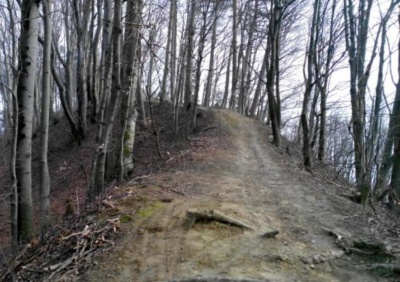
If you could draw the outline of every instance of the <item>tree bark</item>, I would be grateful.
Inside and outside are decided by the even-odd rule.
[[[44,17],[44,33],[43,56],[42,90],[41,133],[41,160],[40,167],[41,171],[40,178],[40,202],[41,228],[43,233],[50,225],[50,179],[47,156],[48,154],[49,120],[51,87],[50,83],[51,75],[51,66],[52,32],[52,21],[51,17],[52,13],[52,0],[42,0]]]
[[[92,68],[91,94],[90,94],[92,102],[91,109],[91,123],[95,123],[99,113],[100,105],[100,82],[101,72],[99,66],[99,49],[98,44],[99,46],[101,32],[103,23],[102,14],[102,0],[97,0],[97,29],[94,37],[92,49],[92,63],[91,70]],[[92,8],[94,11],[94,3]],[[94,19],[94,12],[92,12],[93,16]]]
[[[88,101],[87,88],[87,72],[86,74],[87,66],[87,58],[86,54],[88,25],[90,17],[90,8],[93,3],[93,0],[87,0],[82,3],[82,5],[78,5],[78,1],[74,1],[73,4],[76,24],[77,36],[77,45],[78,49],[77,56],[77,73],[76,71],[77,79],[77,87],[78,109],[78,124],[79,134],[78,145],[85,137],[87,129],[87,105]]]
[[[102,135],[103,128],[103,124],[105,117],[106,108],[108,104],[110,96],[110,88],[111,82],[110,77],[112,61],[111,46],[110,42],[111,38],[112,28],[112,12],[111,14],[112,6],[112,0],[104,0],[104,22],[103,29],[102,48],[101,63],[102,61],[101,74],[100,93],[101,93],[99,114],[98,118],[100,121],[97,138],[99,141]]]
[[[123,102],[122,105],[122,125],[123,129],[121,139],[121,145],[119,157],[120,169],[120,181],[129,176],[133,170],[133,150],[137,117],[136,100],[136,96],[138,84],[139,63],[138,60],[140,44],[139,25],[141,22],[142,1],[133,0],[129,0],[127,4],[126,15],[125,39],[122,57],[122,70],[121,74]]]
[[[313,69],[314,63],[314,59],[316,51],[316,44],[317,30],[319,21],[320,9],[320,0],[315,0],[313,6],[313,15],[311,27],[310,32],[309,44],[307,52],[307,73],[305,90],[304,94],[302,111],[301,116],[301,122],[303,134],[303,163],[306,168],[310,169],[312,164],[311,159],[311,155],[310,138],[311,134],[310,129],[310,125],[308,120],[310,99],[312,90],[314,86],[314,82],[317,78]]]
[[[191,106],[191,102],[193,93],[192,89],[193,89],[192,75],[193,57],[194,43],[195,27],[196,5],[196,1],[192,0],[190,6],[190,14],[188,20],[188,31],[187,29],[188,37],[188,41],[186,55],[185,79],[185,85],[184,104],[185,110],[189,110]]]
[[[261,69],[258,75],[258,79],[256,88],[251,108],[250,109],[250,115],[251,117],[255,117],[257,109],[260,103],[261,89],[262,91],[263,84],[265,84],[265,79],[264,79],[266,72],[268,64],[270,52],[269,48],[267,47],[265,51],[264,58],[262,64]]]
[[[160,97],[160,101],[161,103],[166,100],[167,95],[166,97],[167,85],[168,75],[170,71],[171,49],[172,38],[173,28],[174,22],[173,24],[174,5],[174,1],[171,1],[170,4],[169,19],[167,37],[167,43],[165,53],[164,69],[162,81],[161,86]],[[170,95],[172,95],[171,92]]]
[[[251,63],[250,61],[251,55],[253,48],[253,39],[255,30],[257,25],[258,11],[259,0],[255,0],[255,4],[252,21],[251,20],[249,31],[247,43],[246,47],[246,51],[245,55],[243,59],[242,65],[241,80],[239,98],[239,111],[243,114],[245,113],[246,105],[246,99],[247,93],[246,93],[248,81],[245,79],[248,71],[248,67]]]
[[[231,109],[235,109],[236,105],[236,92],[238,77],[238,65],[237,60],[238,62],[237,40],[237,0],[233,0],[232,5],[233,12],[232,27],[232,82],[231,97],[229,105],[230,110]]]
[[[17,189],[18,193],[18,241],[25,242],[33,235],[33,220],[32,197],[32,169],[31,165],[32,159],[32,134],[33,120],[34,98],[35,79],[38,47],[38,33],[39,29],[38,25],[39,13],[38,1],[23,0],[21,8],[21,20],[22,26],[20,40],[20,68],[21,72],[19,76],[17,92],[18,100],[18,133],[17,144],[16,173],[18,181]]]
[[[400,124],[400,76],[396,85],[396,94],[394,103],[393,108],[393,119],[396,121],[393,123],[397,125],[394,130],[394,146],[393,165],[391,181],[391,187],[395,193],[394,200],[398,201],[400,194],[400,129],[398,125]],[[399,55],[398,60],[398,75],[400,75],[400,39],[398,42],[398,51]],[[400,12],[398,18],[399,28],[400,26]]]
[[[226,71],[225,89],[222,103],[221,108],[227,108],[227,105],[229,93],[230,77],[231,58],[232,53],[231,50],[231,49],[230,49],[228,53],[228,61]]]
[[[121,86],[120,78],[121,66],[121,60],[120,56],[121,48],[121,38],[122,28],[121,24],[122,0],[116,0],[114,8],[114,21],[111,38],[113,63],[112,68],[112,95],[106,110],[105,125],[99,144],[98,151],[94,166],[93,179],[88,192],[89,199],[92,199],[96,196],[102,193],[104,188],[105,172],[106,156],[114,122],[117,112],[120,100]]]
[[[205,94],[203,104],[204,107],[209,107],[210,103],[212,87],[214,74],[215,54],[215,49],[217,38],[216,29],[217,31],[218,12],[214,10],[214,17],[212,25],[211,49],[209,67],[207,80],[206,85]]]

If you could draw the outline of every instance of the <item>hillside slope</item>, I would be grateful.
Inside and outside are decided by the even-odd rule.
[[[199,161],[162,175],[141,179],[141,183],[133,183],[123,188],[125,198],[119,201],[119,211],[132,214],[134,220],[124,226],[124,236],[114,249],[102,255],[97,266],[85,275],[81,280],[100,281],[216,281],[383,281],[392,281],[395,276],[378,277],[368,270],[375,262],[389,263],[383,256],[372,256],[370,251],[355,250],[349,242],[360,239],[377,239],[384,234],[383,224],[368,211],[364,212],[360,206],[338,195],[337,188],[329,187],[314,179],[312,175],[292,165],[288,165],[285,156],[268,143],[268,131],[262,123],[225,110],[213,110],[221,131],[230,143],[222,148],[206,148]],[[237,227],[214,221],[210,222],[196,221],[192,226],[188,226],[187,210],[213,210],[251,226],[254,230]],[[168,195],[157,195],[147,206],[138,210],[139,199],[129,200],[130,195],[136,195],[141,191],[147,191],[149,195],[160,187],[168,191]],[[270,230],[279,230],[278,236],[261,236]],[[142,194],[140,199],[150,202],[149,197]],[[191,142],[202,142],[201,137],[195,138]]]

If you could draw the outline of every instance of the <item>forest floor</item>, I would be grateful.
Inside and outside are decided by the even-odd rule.
[[[365,209],[342,195],[349,193],[344,186],[331,182],[332,174],[325,177],[321,170],[316,170],[311,173],[303,169],[295,149],[288,147],[282,151],[270,144],[270,129],[264,124],[229,111],[216,109],[206,113],[213,116],[216,128],[190,137],[191,147],[167,159],[169,169],[156,171],[133,178],[129,183],[114,189],[108,199],[116,207],[111,211],[105,211],[100,216],[128,215],[130,219],[121,224],[120,236],[113,249],[105,251],[96,258],[95,266],[81,277],[81,281],[227,281],[400,281],[399,270],[395,254],[399,252],[399,225],[378,203]],[[188,211],[211,211],[225,215],[253,228],[247,229],[215,221],[191,221],[186,217]],[[378,244],[378,250],[368,249]],[[280,233],[269,233],[273,229]]]
[[[0,193],[0,281],[133,281],[137,282],[178,281],[230,282],[243,281],[400,281],[400,227],[398,216],[379,204],[371,202],[366,209],[353,202],[353,189],[337,177],[337,173],[317,163],[310,173],[303,168],[299,146],[283,139],[281,149],[271,145],[271,129],[263,123],[227,110],[199,109],[197,129],[186,139],[188,114],[183,108],[180,114],[180,133],[178,137],[173,134],[171,105],[152,103],[153,116],[147,116],[146,123],[138,122],[135,143],[135,173],[124,183],[109,182],[104,195],[90,204],[86,201],[85,192],[90,179],[93,156],[97,146],[95,141],[96,125],[91,125],[86,139],[79,147],[71,140],[65,121],[61,120],[51,128],[49,161],[52,184],[51,196],[53,228],[43,236],[36,236],[13,257],[9,245],[9,205],[7,201],[7,165],[0,162],[0,187],[5,188]],[[38,150],[33,154],[33,188],[35,213],[38,214]],[[68,212],[68,202],[72,204],[73,210]]]

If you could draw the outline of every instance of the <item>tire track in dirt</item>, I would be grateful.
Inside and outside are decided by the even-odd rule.
[[[336,215],[339,208],[333,206],[328,199],[331,195],[323,191],[311,177],[287,169],[280,162],[279,153],[275,152],[268,143],[266,127],[258,122],[228,111],[220,111],[222,130],[232,137],[233,148],[213,152],[203,164],[196,164],[179,173],[170,173],[171,179],[179,180],[187,184],[186,189],[187,196],[166,204],[149,216],[133,222],[130,231],[118,246],[100,260],[100,265],[88,274],[88,280],[95,281],[106,277],[105,281],[134,281],[141,282],[174,281],[215,281],[219,278],[227,278],[223,281],[251,281],[341,281],[375,281],[372,277],[347,266],[348,261],[328,262],[312,268],[302,262],[300,258],[321,252],[325,252],[335,248],[334,241],[322,232],[322,227],[343,227],[340,214]],[[239,228],[216,223],[197,223],[188,231],[186,224],[185,211],[190,208],[217,210],[256,227],[256,231],[247,231]],[[263,239],[259,236],[268,226],[276,228],[281,232],[275,239]]]

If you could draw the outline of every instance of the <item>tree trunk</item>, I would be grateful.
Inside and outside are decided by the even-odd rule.
[[[275,97],[275,93],[274,89],[275,85],[277,62],[279,60],[278,51],[279,44],[278,41],[283,13],[283,7],[279,6],[278,0],[274,0],[274,3],[271,3],[272,7],[271,8],[271,21],[269,25],[268,42],[270,45],[271,51],[270,56],[270,64],[267,73],[267,91],[268,97],[269,113],[271,120],[272,128],[274,139],[273,143],[278,147],[280,146],[280,109],[279,105],[280,105],[279,97]]]
[[[256,111],[260,103],[261,89],[262,91],[263,84],[265,84],[265,80],[264,79],[268,64],[269,57],[270,51],[268,47],[267,47],[265,51],[264,58],[262,64],[261,69],[258,75],[258,79],[256,88],[251,108],[250,109],[250,116],[255,117],[256,113]]]
[[[253,17],[251,22],[250,25],[248,38],[247,43],[245,56],[243,59],[242,68],[241,81],[239,99],[239,107],[241,114],[245,113],[246,105],[246,97],[247,95],[246,90],[247,90],[246,86],[249,82],[245,79],[248,71],[248,67],[251,63],[250,61],[251,55],[253,48],[253,39],[255,30],[257,25],[258,11],[259,0],[255,0],[255,4]]]
[[[113,62],[112,69],[112,95],[106,110],[105,125],[99,144],[98,151],[95,162],[94,167],[93,179],[88,192],[90,200],[91,199],[103,192],[104,187],[105,173],[106,156],[114,122],[117,112],[120,100],[121,85],[120,81],[121,63],[120,53],[121,49],[121,38],[122,28],[121,24],[122,0],[116,0],[114,8],[114,21],[111,38]]]
[[[230,48],[228,55],[228,61],[226,70],[226,74],[225,89],[222,103],[221,108],[227,108],[227,103],[229,94],[230,76],[231,57],[231,50]]]
[[[140,40],[138,24],[141,22],[142,1],[129,0],[127,4],[126,15],[125,39],[123,52],[122,65],[122,91],[123,89],[122,118],[123,116],[121,143],[119,156],[120,170],[120,181],[129,176],[133,171],[133,150],[137,117],[136,100],[136,93],[137,93],[139,65],[138,59],[140,44]]]
[[[217,27],[218,15],[217,11],[214,11],[214,17],[212,25],[211,51],[208,74],[206,85],[204,101],[203,102],[203,106],[205,107],[209,107],[210,105],[210,101],[214,74],[215,54],[215,48],[217,39],[217,35],[216,33]]]
[[[199,40],[197,48],[198,52],[195,76],[195,88],[193,100],[192,104],[191,125],[191,131],[195,130],[196,124],[196,116],[197,106],[200,88],[201,68],[202,63],[204,58],[204,48],[207,35],[207,12],[210,8],[210,4],[208,3],[205,11],[202,11],[203,17],[203,24],[200,31]]]
[[[88,101],[87,88],[87,82],[86,84],[87,74],[86,72],[87,68],[86,49],[87,33],[88,25],[90,17],[90,8],[92,4],[93,0],[87,0],[89,1],[84,1],[82,6],[78,5],[78,1],[73,2],[75,18],[76,22],[77,38],[77,45],[78,49],[77,56],[77,73],[76,71],[77,79],[77,87],[78,109],[78,122],[79,134],[78,145],[85,138],[87,127],[87,105]]]
[[[398,125],[400,124],[400,76],[396,85],[396,95],[393,107],[393,119],[396,121],[393,123],[397,125],[394,130],[394,146],[393,165],[391,181],[391,187],[395,194],[394,200],[398,201],[400,194],[400,129]],[[398,42],[398,55],[399,53],[398,62],[398,75],[400,75],[400,39]],[[398,18],[399,28],[400,26],[400,12]]]
[[[302,111],[301,116],[301,123],[303,134],[303,161],[304,165],[307,169],[311,169],[311,154],[310,139],[311,133],[309,121],[308,122],[309,109],[308,109],[310,101],[311,94],[314,84],[314,82],[317,78],[313,69],[314,63],[314,58],[316,51],[316,44],[317,42],[316,37],[319,20],[320,10],[320,0],[315,0],[313,6],[313,17],[311,27],[308,50],[307,51],[307,73],[305,90],[304,95]]]
[[[235,109],[236,105],[236,90],[238,78],[238,66],[237,59],[238,61],[237,40],[237,0],[233,0],[232,9],[233,9],[232,30],[232,84],[230,104],[230,109]]]
[[[167,37],[167,44],[165,52],[164,70],[163,75],[161,86],[160,95],[160,101],[161,103],[166,100],[166,96],[167,86],[168,75],[170,71],[170,60],[171,60],[170,56],[172,39],[173,28],[174,22],[173,24],[174,5],[174,1],[171,1],[170,4],[169,19]],[[172,95],[172,93],[169,94]]]
[[[42,0],[44,17],[44,33],[43,56],[42,90],[41,132],[41,161],[40,166],[41,172],[40,183],[40,200],[41,228],[43,233],[51,224],[50,219],[50,178],[48,166],[48,161],[47,157],[48,153],[49,116],[50,108],[50,103],[51,87],[50,83],[51,75],[51,56],[52,34],[52,21],[51,17],[52,13],[52,0]]]
[[[176,73],[177,51],[177,22],[177,0],[171,0],[172,4],[172,13],[171,18],[172,22],[171,45],[171,49],[170,72],[171,72],[170,79],[170,87],[171,101],[174,106],[174,130],[176,134],[179,130],[178,125],[179,113],[178,115],[179,108],[178,103],[179,99],[179,95],[176,90]]]
[[[99,48],[100,36],[103,23],[101,5],[102,7],[102,0],[97,0],[97,28],[93,42],[92,50],[92,64],[91,69],[92,69],[91,96],[92,103],[91,108],[91,123],[95,123],[99,113],[100,105],[100,81],[101,73],[99,69],[99,58],[98,54],[99,52]],[[93,8],[94,10],[94,3]]]
[[[153,50],[155,37],[157,32],[154,26],[150,29],[150,33],[149,38],[147,43],[149,51],[150,56],[149,61],[149,68],[147,78],[146,89],[146,93],[149,100],[150,101],[152,97],[153,93],[152,89],[153,85],[153,71],[154,67],[155,55]]]
[[[196,5],[196,1],[192,0],[190,6],[190,13],[188,21],[188,31],[187,29],[188,37],[188,41],[186,54],[185,83],[184,106],[186,110],[189,110],[191,106],[192,94],[193,94],[192,87],[193,89],[192,80],[192,73],[193,57],[194,43],[195,27]]]
[[[66,88],[64,84],[60,78],[55,68],[54,63],[55,50],[54,43],[52,45],[52,51],[53,49],[51,60],[52,58],[51,66],[51,70],[54,80],[55,81],[58,88],[61,104],[71,130],[71,133],[75,140],[78,140],[78,127],[72,112],[72,108],[69,108],[69,103],[67,98],[66,97],[67,93]]]
[[[112,28],[112,12],[111,14],[112,6],[112,0],[104,0],[104,22],[103,29],[102,48],[101,63],[102,61],[101,74],[100,92],[101,94],[99,116],[98,118],[100,121],[97,138],[99,141],[102,135],[104,118],[105,118],[106,107],[107,107],[110,96],[110,86],[111,84],[110,77],[112,61],[111,46],[110,42],[111,38]]]
[[[16,173],[18,181],[18,240],[25,243],[33,234],[32,185],[32,169],[31,165],[32,157],[32,131],[33,121],[34,95],[37,53],[38,49],[38,33],[39,29],[38,25],[39,13],[38,1],[23,0],[21,8],[21,20],[22,26],[20,40],[20,65],[21,73],[19,77],[17,93],[18,99],[18,113],[19,115],[18,122],[17,155],[16,160]]]

